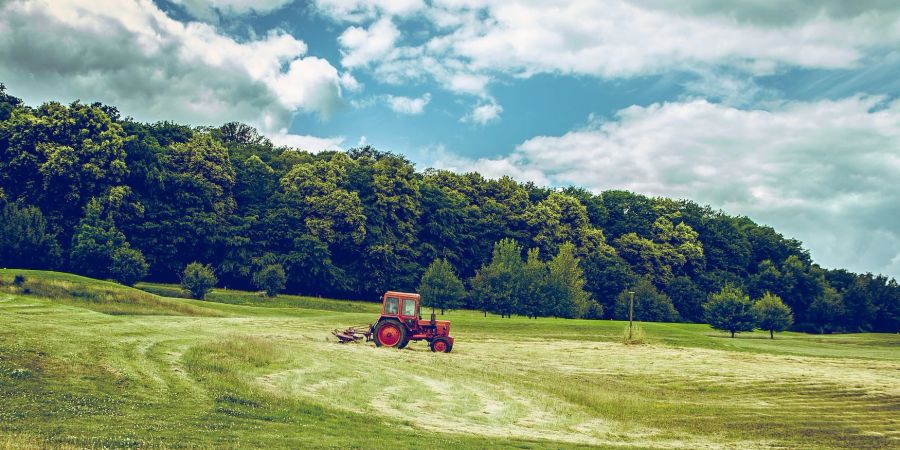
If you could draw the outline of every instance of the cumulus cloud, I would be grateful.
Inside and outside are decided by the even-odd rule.
[[[471,112],[460,119],[461,121],[480,125],[485,125],[499,120],[503,110],[502,106],[493,101],[488,101],[490,102],[481,103],[474,106]]]
[[[91,0],[76,0],[65,2],[39,1],[8,1],[0,6],[0,75],[12,92],[33,104],[52,99],[98,101],[114,105],[140,120],[172,120],[199,125],[214,125],[236,120],[254,124],[266,131],[284,129],[297,111],[315,113],[327,118],[341,102],[341,87],[349,82],[328,62],[320,58],[304,56],[308,45],[288,34],[275,30],[256,40],[241,42],[220,33],[211,25],[198,22],[185,23],[172,19],[149,0],[125,0],[117,2],[115,9]]]
[[[423,96],[415,98],[401,96],[387,95],[385,96],[385,100],[390,109],[398,113],[410,115],[418,115],[423,113],[426,105],[430,102],[431,98],[430,93],[425,93]]]
[[[381,58],[391,51],[400,35],[399,31],[393,23],[390,18],[384,18],[365,28],[353,26],[348,28],[339,36],[338,40],[343,49],[342,51],[343,57],[341,62],[344,67],[351,68],[365,66],[376,60]]]
[[[692,199],[737,214],[743,214],[806,242],[816,260],[827,266],[886,273],[900,278],[900,194],[895,187],[900,175],[900,100],[888,101],[881,97],[857,96],[836,101],[786,102],[767,110],[745,109],[700,100],[629,107],[618,112],[612,120],[590,122],[586,127],[558,136],[539,136],[523,141],[509,157],[468,161],[468,170],[492,168],[524,180],[557,185],[582,185],[597,191],[623,188],[646,194]],[[442,164],[464,166],[464,159]]]

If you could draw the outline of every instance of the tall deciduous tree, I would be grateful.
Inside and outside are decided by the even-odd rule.
[[[70,256],[70,265],[77,273],[98,278],[112,277],[114,268],[116,277],[124,282],[133,282],[142,277],[146,272],[145,263],[141,264],[143,257],[138,257],[135,251],[123,251],[130,248],[125,236],[115,225],[109,211],[105,211],[99,198],[95,198],[90,201],[85,209],[85,215],[78,225],[72,244]]]
[[[499,314],[504,317],[509,316],[518,309],[518,301],[521,297],[524,265],[521,257],[522,248],[517,242],[511,239],[504,239],[495,244],[490,264],[483,266],[472,280],[472,297],[484,311]]]
[[[591,305],[590,294],[584,290],[585,282],[583,271],[579,265],[579,260],[575,255],[575,245],[569,242],[560,245],[557,255],[548,263],[549,275],[549,282],[554,289],[555,299],[552,314],[559,317],[572,318],[582,317],[587,312]]]
[[[523,279],[522,294],[518,304],[519,312],[527,317],[532,318],[549,315],[552,311],[554,293],[550,285],[550,281],[547,265],[540,258],[540,250],[537,248],[533,248],[528,251],[526,262],[523,269]]]
[[[440,258],[434,260],[422,276],[418,291],[421,296],[424,305],[439,308],[443,316],[446,309],[453,309],[461,307],[466,294],[464,286],[456,275],[452,266],[446,259]]]

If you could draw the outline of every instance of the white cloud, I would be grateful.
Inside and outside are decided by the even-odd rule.
[[[788,67],[835,69],[861,67],[872,52],[900,46],[900,8],[889,4],[861,6],[837,1],[823,2],[788,1],[786,6],[761,2],[713,2],[706,0],[683,2],[664,2],[657,0],[517,0],[436,0],[426,7],[418,4],[412,10],[432,24],[431,36],[419,44],[400,46],[397,39],[379,41],[377,57],[350,58],[348,64],[368,67],[380,78],[395,85],[430,78],[452,92],[488,97],[486,84],[503,76],[526,77],[541,73],[590,76],[609,79],[649,75],[672,71],[713,71],[725,67],[746,75],[766,75]],[[369,21],[402,20],[403,15],[397,16],[368,1],[343,2],[319,0],[321,10],[335,11],[335,3],[347,7],[329,16],[338,20]],[[350,27],[347,32],[358,41],[353,45],[341,42],[350,56],[372,32],[363,27]],[[693,89],[710,85],[695,82]]]
[[[479,125],[485,125],[496,121],[500,119],[500,115],[503,110],[502,106],[493,101],[490,101],[485,103],[481,103],[474,106],[471,112],[460,119],[463,122],[473,123]]]
[[[313,153],[317,153],[324,150],[343,150],[342,145],[346,139],[342,136],[326,137],[321,137],[305,135],[290,134],[283,130],[279,132],[269,135],[270,140],[276,145],[290,147],[308,151]]]
[[[346,72],[341,75],[340,80],[340,84],[343,89],[349,92],[358,92],[362,90],[363,86],[352,74]]]
[[[275,130],[286,127],[295,111],[305,111],[328,116],[341,101],[342,78],[330,63],[315,57],[303,57],[308,48],[305,43],[283,32],[273,31],[259,39],[241,43],[220,33],[211,25],[197,22],[182,23],[169,17],[149,0],[122,0],[113,8],[88,0],[65,2],[39,1],[9,1],[0,6],[0,76],[14,92],[33,104],[51,99],[97,101],[115,105],[139,120],[172,120],[199,125],[213,125],[235,120],[251,123],[265,130]]]
[[[431,98],[430,93],[425,93],[422,97],[414,98],[399,96],[387,95],[384,97],[390,109],[398,113],[410,115],[418,115],[423,113],[426,105],[430,102]]]
[[[395,43],[400,36],[400,32],[392,22],[390,18],[383,18],[367,28],[353,26],[348,28],[339,36],[338,40],[342,47],[342,66],[350,68],[365,66],[383,57],[394,48]]]
[[[900,99],[887,104],[881,97],[856,96],[838,101],[785,102],[769,110],[746,110],[700,100],[629,107],[620,111],[612,121],[596,121],[561,136],[538,136],[523,142],[509,157],[468,161],[468,170],[490,170],[543,184],[585,186],[597,191],[623,188],[650,195],[687,198],[761,221],[805,242],[816,260],[829,267],[844,266],[854,270],[881,272],[900,278],[897,263],[900,258],[900,197],[895,181],[900,179]],[[448,165],[462,166],[467,160],[455,160]]]

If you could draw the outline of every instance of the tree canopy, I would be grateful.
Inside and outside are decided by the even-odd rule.
[[[246,289],[255,285],[253,276],[269,265],[283,267],[285,292],[372,300],[387,290],[416,290],[427,268],[437,259],[444,261],[470,291],[468,305],[499,314],[608,318],[616,315],[616,299],[623,290],[650,287],[669,298],[676,314],[656,314],[659,320],[705,321],[702,300],[729,285],[738,286],[754,298],[771,291],[793,311],[794,329],[810,331],[900,331],[900,286],[889,277],[820,268],[800,243],[746,217],[735,217],[691,201],[652,197],[622,190],[592,192],[576,187],[554,189],[517,182],[511,178],[488,179],[479,174],[430,169],[418,170],[406,157],[368,147],[316,153],[275,145],[246,124],[231,122],[218,127],[194,128],[169,122],[143,123],[121,116],[114,107],[98,104],[49,102],[33,108],[7,92],[3,86],[0,95],[0,265],[64,270],[131,283],[140,279],[177,283],[190,262],[207,261],[223,285]]]

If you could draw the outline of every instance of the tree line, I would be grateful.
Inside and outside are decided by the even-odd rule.
[[[819,332],[860,331],[900,332],[900,288],[895,280],[879,275],[825,269],[815,264],[800,243],[746,217],[735,217],[688,200],[653,198],[618,189],[595,193],[576,187],[554,189],[504,178],[487,179],[475,172],[460,174],[431,168],[420,172],[405,157],[369,147],[314,153],[274,145],[250,126],[231,122],[218,127],[190,127],[169,122],[142,123],[121,115],[115,107],[99,104],[49,102],[36,107],[29,106],[0,87],[0,266],[64,270],[130,284],[142,279],[169,282],[180,281],[187,266],[195,261],[212,268],[219,286],[246,288],[268,284],[293,293],[373,300],[385,290],[416,290],[427,268],[439,259],[454,270],[468,292],[468,304],[497,314],[554,315],[562,317],[619,317],[622,292],[652,288],[657,300],[641,320],[706,322],[703,302],[726,286],[738,286],[755,299],[772,292],[793,310],[794,329]]]

